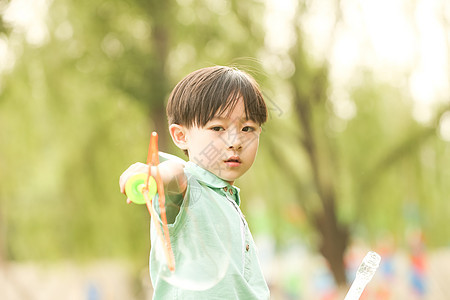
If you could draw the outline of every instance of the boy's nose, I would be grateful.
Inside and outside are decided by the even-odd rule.
[[[233,144],[229,146],[228,145],[228,149],[240,150],[242,149],[242,145],[241,144],[237,144],[235,143]]]
[[[242,142],[240,137],[238,136],[240,135],[237,135],[233,137],[235,138],[229,139],[227,145],[229,150],[230,149],[238,150],[242,149]]]

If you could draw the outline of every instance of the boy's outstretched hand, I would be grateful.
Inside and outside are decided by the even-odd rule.
[[[178,161],[172,160],[168,160],[159,164],[158,167],[152,165],[152,174],[156,174],[158,168],[166,191],[184,194],[187,186],[187,182],[186,178],[184,174],[184,164]],[[125,188],[126,184],[129,178],[135,175],[143,173],[147,175],[149,166],[143,163],[138,162],[133,164],[126,170],[122,173],[119,180],[120,192],[126,195]]]
[[[128,179],[135,175],[143,173],[147,175],[149,166],[146,164],[138,162],[137,162],[133,164],[127,169],[127,170],[122,173],[119,179],[120,192],[126,195],[125,188]]]

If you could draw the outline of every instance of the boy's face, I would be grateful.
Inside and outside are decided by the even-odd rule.
[[[189,129],[185,128],[185,133],[186,145],[189,155],[189,159],[193,162],[231,184],[251,167],[255,159],[259,143],[259,138],[261,131],[261,127],[257,123],[246,118],[244,103],[241,98],[231,112],[227,111],[221,115],[216,116],[203,127],[194,126]]]

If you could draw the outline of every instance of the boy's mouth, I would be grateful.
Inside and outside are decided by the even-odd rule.
[[[241,160],[240,160],[239,156],[233,156],[229,157],[227,160],[223,161],[229,166],[232,167],[236,167],[240,165],[241,164]]]

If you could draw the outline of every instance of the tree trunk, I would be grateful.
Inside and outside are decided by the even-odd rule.
[[[320,252],[329,264],[329,267],[333,275],[335,282],[338,287],[347,286],[344,261],[345,252],[348,245],[349,237],[348,229],[346,227],[339,224],[336,219],[336,213],[334,208],[334,204],[330,201],[331,207],[325,207],[323,212],[316,216],[314,226],[320,234],[321,238],[319,249]]]
[[[324,74],[324,70],[318,70],[316,74],[311,75],[310,82],[312,87],[309,94],[300,90],[295,81],[292,81],[294,93],[294,105],[297,118],[301,125],[303,134],[300,138],[301,143],[306,152],[311,169],[313,183],[321,204],[319,209],[311,211],[309,218],[320,237],[319,246],[319,251],[327,261],[334,278],[335,282],[338,287],[345,287],[347,283],[345,272],[344,257],[349,241],[349,231],[347,226],[340,224],[337,217],[336,204],[337,197],[334,186],[335,177],[337,173],[332,151],[328,146],[327,137],[325,130],[327,117],[325,104],[326,102],[327,78]]]
[[[169,28],[170,24],[170,14],[172,2],[168,1],[154,1],[150,6],[154,20],[154,24],[152,28],[151,42],[154,59],[150,72],[151,94],[149,96],[151,104],[149,107],[149,116],[154,126],[153,130],[158,132],[159,136],[159,144],[162,151],[167,151],[169,139],[168,126],[166,116],[165,99],[170,91],[170,85],[168,77],[166,75],[166,67],[170,46],[170,32]]]

